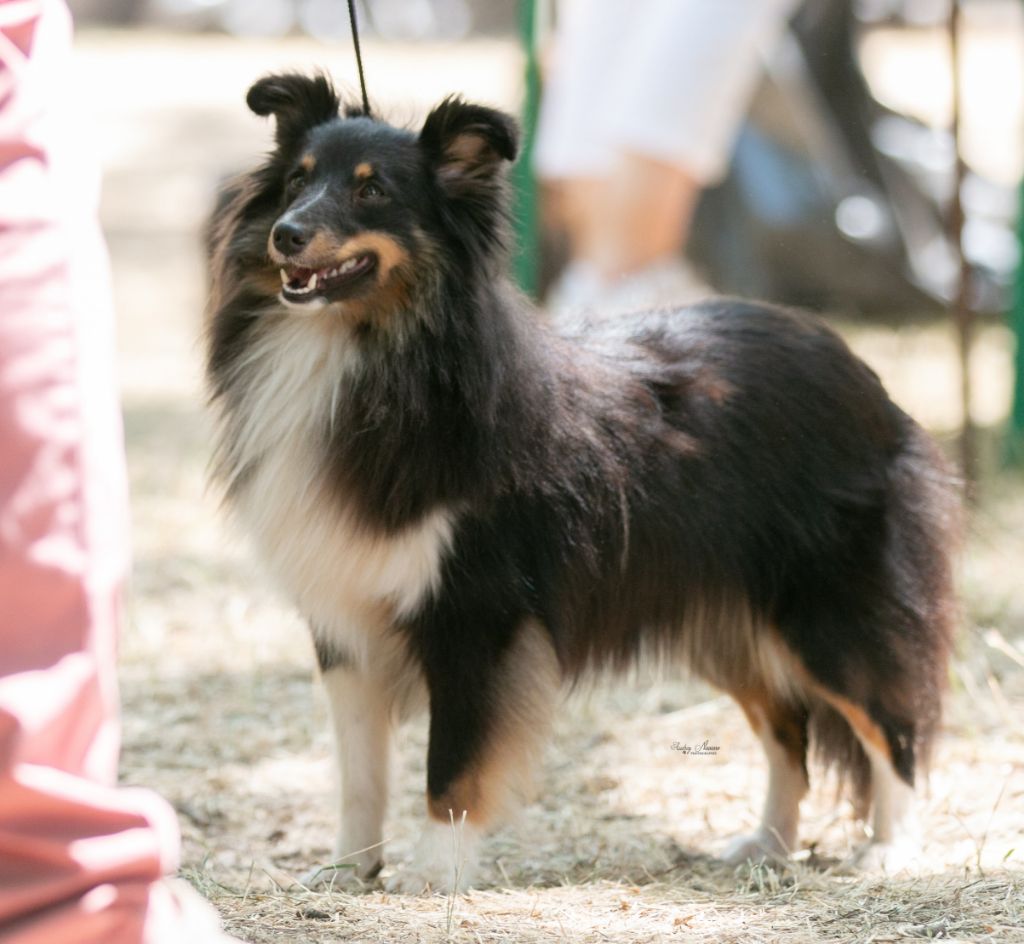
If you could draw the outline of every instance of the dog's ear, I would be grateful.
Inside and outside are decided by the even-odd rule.
[[[279,144],[318,125],[338,117],[340,101],[331,81],[323,74],[308,76],[296,73],[287,73],[266,76],[257,81],[248,91],[246,99],[249,108],[259,116],[273,115],[276,120],[276,137]]]
[[[502,171],[504,162],[514,160],[517,152],[518,130],[516,123],[510,116],[494,109],[467,103],[456,97],[448,97],[427,116],[420,134],[420,144],[432,165],[442,186],[452,194],[464,193],[479,184],[487,185]]]

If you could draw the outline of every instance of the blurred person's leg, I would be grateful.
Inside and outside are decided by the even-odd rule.
[[[558,28],[550,58],[552,68],[546,72],[537,132],[534,165],[543,187],[543,198],[568,238],[569,259],[556,292],[570,300],[586,299],[600,290],[600,276],[594,261],[599,253],[604,206],[603,192],[617,157],[604,120],[605,106],[619,77],[620,47],[630,28],[620,20],[629,8],[628,0],[606,0],[600,4],[582,0],[560,0]]]
[[[115,788],[119,735],[114,661],[120,590],[127,559],[126,483],[113,354],[113,318],[106,256],[96,220],[97,175],[67,114],[70,19],[61,0],[0,0],[0,940],[7,944],[160,944],[192,937],[195,944],[219,939],[209,911],[159,880],[175,866],[179,841],[173,810],[153,793]]]
[[[544,96],[535,161],[539,175],[554,185],[570,244],[570,276],[587,291],[577,273],[585,273],[595,297],[586,301],[613,306],[660,301],[701,291],[701,286],[687,271],[682,261],[690,223],[701,190],[719,181],[727,170],[733,142],[755,87],[765,52],[773,47],[796,0],[618,0],[614,3],[572,5],[560,29],[553,71]]]

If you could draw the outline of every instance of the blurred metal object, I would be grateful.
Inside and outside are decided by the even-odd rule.
[[[1009,426],[1004,454],[1008,465],[1024,468],[1024,264],[1019,259],[1016,273],[1015,288],[1009,314],[1009,323],[1016,340],[1013,395]],[[1024,249],[1024,182],[1021,182],[1019,193],[1017,235],[1018,245]]]
[[[968,170],[962,152],[962,123],[961,65],[962,13],[961,0],[949,0],[948,28],[952,93],[951,130],[955,160],[955,170],[950,194],[949,217],[949,237],[958,254],[956,289],[951,309],[957,334],[960,378],[961,426],[958,439],[961,470],[967,487],[968,497],[975,498],[977,484],[977,437],[972,412],[972,389],[970,359],[976,328],[976,315],[973,305],[972,286],[975,274],[964,249],[965,217],[962,197]]]
[[[855,53],[854,0],[814,0],[803,5],[756,98],[740,136],[727,180],[704,195],[692,231],[691,254],[719,290],[796,304],[865,313],[939,314],[952,304],[959,286],[959,248],[951,239],[945,223],[957,165],[952,137],[887,108],[873,97]],[[966,170],[960,191],[964,212],[963,247],[972,269],[970,305],[981,312],[1004,311],[1018,252],[1012,229],[1013,193]]]
[[[514,201],[513,216],[515,235],[513,270],[516,282],[523,292],[534,299],[538,298],[540,247],[538,194],[532,159],[538,117],[541,85],[539,59],[542,31],[546,28],[550,15],[547,0],[519,0],[521,40],[525,51],[524,76],[525,91],[522,112],[522,141],[519,157],[512,171]]]
[[[227,0],[220,5],[219,24],[230,34],[242,37],[277,37],[287,35],[292,29],[296,20],[296,8],[291,0],[261,0],[257,4],[247,0]]]
[[[472,29],[472,13],[466,0],[375,0],[365,5],[368,15],[368,21],[382,38],[390,40],[417,40],[432,39],[457,40],[465,37]]]
[[[349,24],[345,3],[341,0],[299,0],[296,14],[298,23],[303,33],[320,39],[333,41],[346,40],[349,36]],[[365,21],[365,15],[361,21]]]
[[[274,37],[298,31],[323,40],[344,40],[348,35],[347,11],[343,0],[161,0],[71,0],[80,4],[134,4],[138,18],[173,28],[196,30],[223,30],[234,35]],[[363,0],[359,5],[360,21],[366,25],[366,34],[397,41],[437,40],[452,41],[464,38],[480,24],[490,31],[510,30],[514,24],[498,0]]]
[[[882,22],[894,22],[917,26],[934,26],[944,24],[948,17],[948,0],[857,0],[856,11],[858,18],[865,22],[875,23]]]
[[[68,6],[77,24],[88,22],[102,22],[121,25],[132,24],[142,17],[146,6],[146,0],[68,0]]]

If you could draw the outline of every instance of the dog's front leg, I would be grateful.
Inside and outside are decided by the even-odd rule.
[[[445,643],[435,650],[425,666],[431,711],[427,771],[427,819],[411,862],[385,882],[388,890],[413,894],[429,891],[446,893],[473,885],[480,841],[515,805],[531,793],[533,767],[544,746],[560,681],[559,665],[548,635],[533,622],[526,622],[515,631],[511,641],[493,662],[483,664],[455,645],[449,653]]]
[[[327,657],[318,645],[323,684],[328,697],[336,753],[339,825],[331,863],[308,873],[302,881],[308,887],[340,884],[372,878],[379,872],[382,862],[383,821],[386,809],[391,726],[391,684],[376,671],[356,666],[348,660],[334,655]]]

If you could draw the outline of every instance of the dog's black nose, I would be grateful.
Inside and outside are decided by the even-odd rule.
[[[284,255],[293,255],[298,253],[310,242],[310,235],[300,224],[286,220],[281,220],[273,227],[272,238],[274,247]]]

